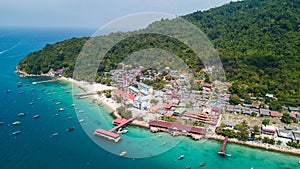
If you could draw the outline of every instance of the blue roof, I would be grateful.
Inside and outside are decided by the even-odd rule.
[[[140,96],[136,96],[134,99],[134,101],[139,101],[141,97]]]
[[[139,92],[139,89],[133,86],[130,86],[129,89],[130,89],[137,93]]]
[[[143,89],[139,91],[141,92],[141,93],[145,95],[149,95],[149,92]]]
[[[147,101],[151,99],[147,96],[145,96],[141,97],[142,102],[143,101]]]
[[[140,83],[138,84],[144,88],[148,89],[152,87],[143,83]]]

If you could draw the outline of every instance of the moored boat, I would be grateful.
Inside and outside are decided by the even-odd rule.
[[[184,168],[187,169],[191,169],[191,167],[192,166],[188,165]]]
[[[54,133],[50,136],[58,136],[60,134],[58,133]]]
[[[11,124],[16,125],[18,125],[22,123],[20,121],[16,121]]]
[[[61,104],[63,102],[58,101],[60,102],[56,102],[57,105]]]
[[[40,117],[40,115],[35,115],[31,118],[35,118],[35,119]]]
[[[180,155],[178,158],[178,160],[180,160],[184,159],[184,155]]]
[[[124,151],[120,153],[120,156],[124,156],[128,153],[125,151]]]
[[[200,167],[204,166],[206,163],[207,162],[204,162],[200,164]]]
[[[25,116],[27,114],[23,113],[19,113],[18,116]]]
[[[56,111],[60,112],[64,111],[64,108],[60,108]]]
[[[77,106],[74,104],[69,105],[72,107],[73,107]]]
[[[225,154],[225,156],[231,157],[233,155],[229,154]]]
[[[72,131],[76,129],[73,127],[69,127],[71,128],[66,129],[66,131]]]
[[[15,131],[10,135],[16,135],[21,133],[21,131],[17,130],[19,131]]]
[[[5,122],[2,121],[0,121],[0,125],[1,125]]]
[[[80,119],[79,121],[80,123],[84,122],[84,119]]]

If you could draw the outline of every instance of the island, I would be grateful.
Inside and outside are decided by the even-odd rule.
[[[274,1],[270,0],[263,1],[255,0],[250,0],[239,2],[234,2],[206,11],[199,11],[182,17],[196,25],[205,32],[217,50],[222,61],[227,79],[224,90],[216,88],[216,82],[210,81],[207,70],[189,47],[167,37],[158,37],[160,40],[152,41],[159,35],[147,35],[135,36],[119,43],[115,50],[111,50],[101,61],[96,78],[88,77],[81,79],[72,78],[76,60],[82,47],[88,38],[75,38],[47,46],[40,51],[31,53],[19,63],[17,70],[22,76],[39,75],[57,77],[72,81],[112,111],[112,115],[117,119],[113,122],[117,125],[130,123],[148,128],[153,132],[167,132],[174,136],[185,135],[197,140],[207,138],[221,140],[225,138],[230,142],[261,148],[295,154],[300,154],[300,124],[300,103],[299,40],[299,25],[297,21],[300,11],[299,4],[282,3],[278,0]],[[166,50],[171,49],[188,65],[194,78],[189,73],[168,67],[161,69],[146,69],[142,66],[122,64],[122,60],[134,51],[157,46]],[[116,130],[106,131],[102,129],[95,129],[95,134],[104,136],[117,142],[121,139]],[[117,36],[122,36],[128,33],[114,33],[100,38],[107,39]],[[148,26],[152,28],[164,23],[172,22],[172,20],[162,20]],[[136,46],[128,47],[134,41]],[[91,87],[99,84],[98,88]]]

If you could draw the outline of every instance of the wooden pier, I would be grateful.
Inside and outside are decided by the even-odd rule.
[[[220,155],[226,155],[226,149],[225,149],[227,144],[228,138],[228,136],[226,136],[223,142],[219,152],[217,153]]]
[[[137,114],[131,118],[125,121],[120,124],[109,130],[105,130],[100,128],[95,130],[94,135],[106,138],[115,142],[119,142],[121,139],[120,135],[116,133],[115,132],[115,131],[124,126],[127,125],[142,114],[143,113],[139,113]]]

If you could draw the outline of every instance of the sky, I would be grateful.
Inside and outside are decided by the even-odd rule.
[[[50,27],[83,28],[98,28],[112,21],[124,16],[138,13],[149,12],[160,12],[179,16],[201,10],[205,10],[222,5],[223,4],[228,3],[232,0],[0,0],[0,27]]]

